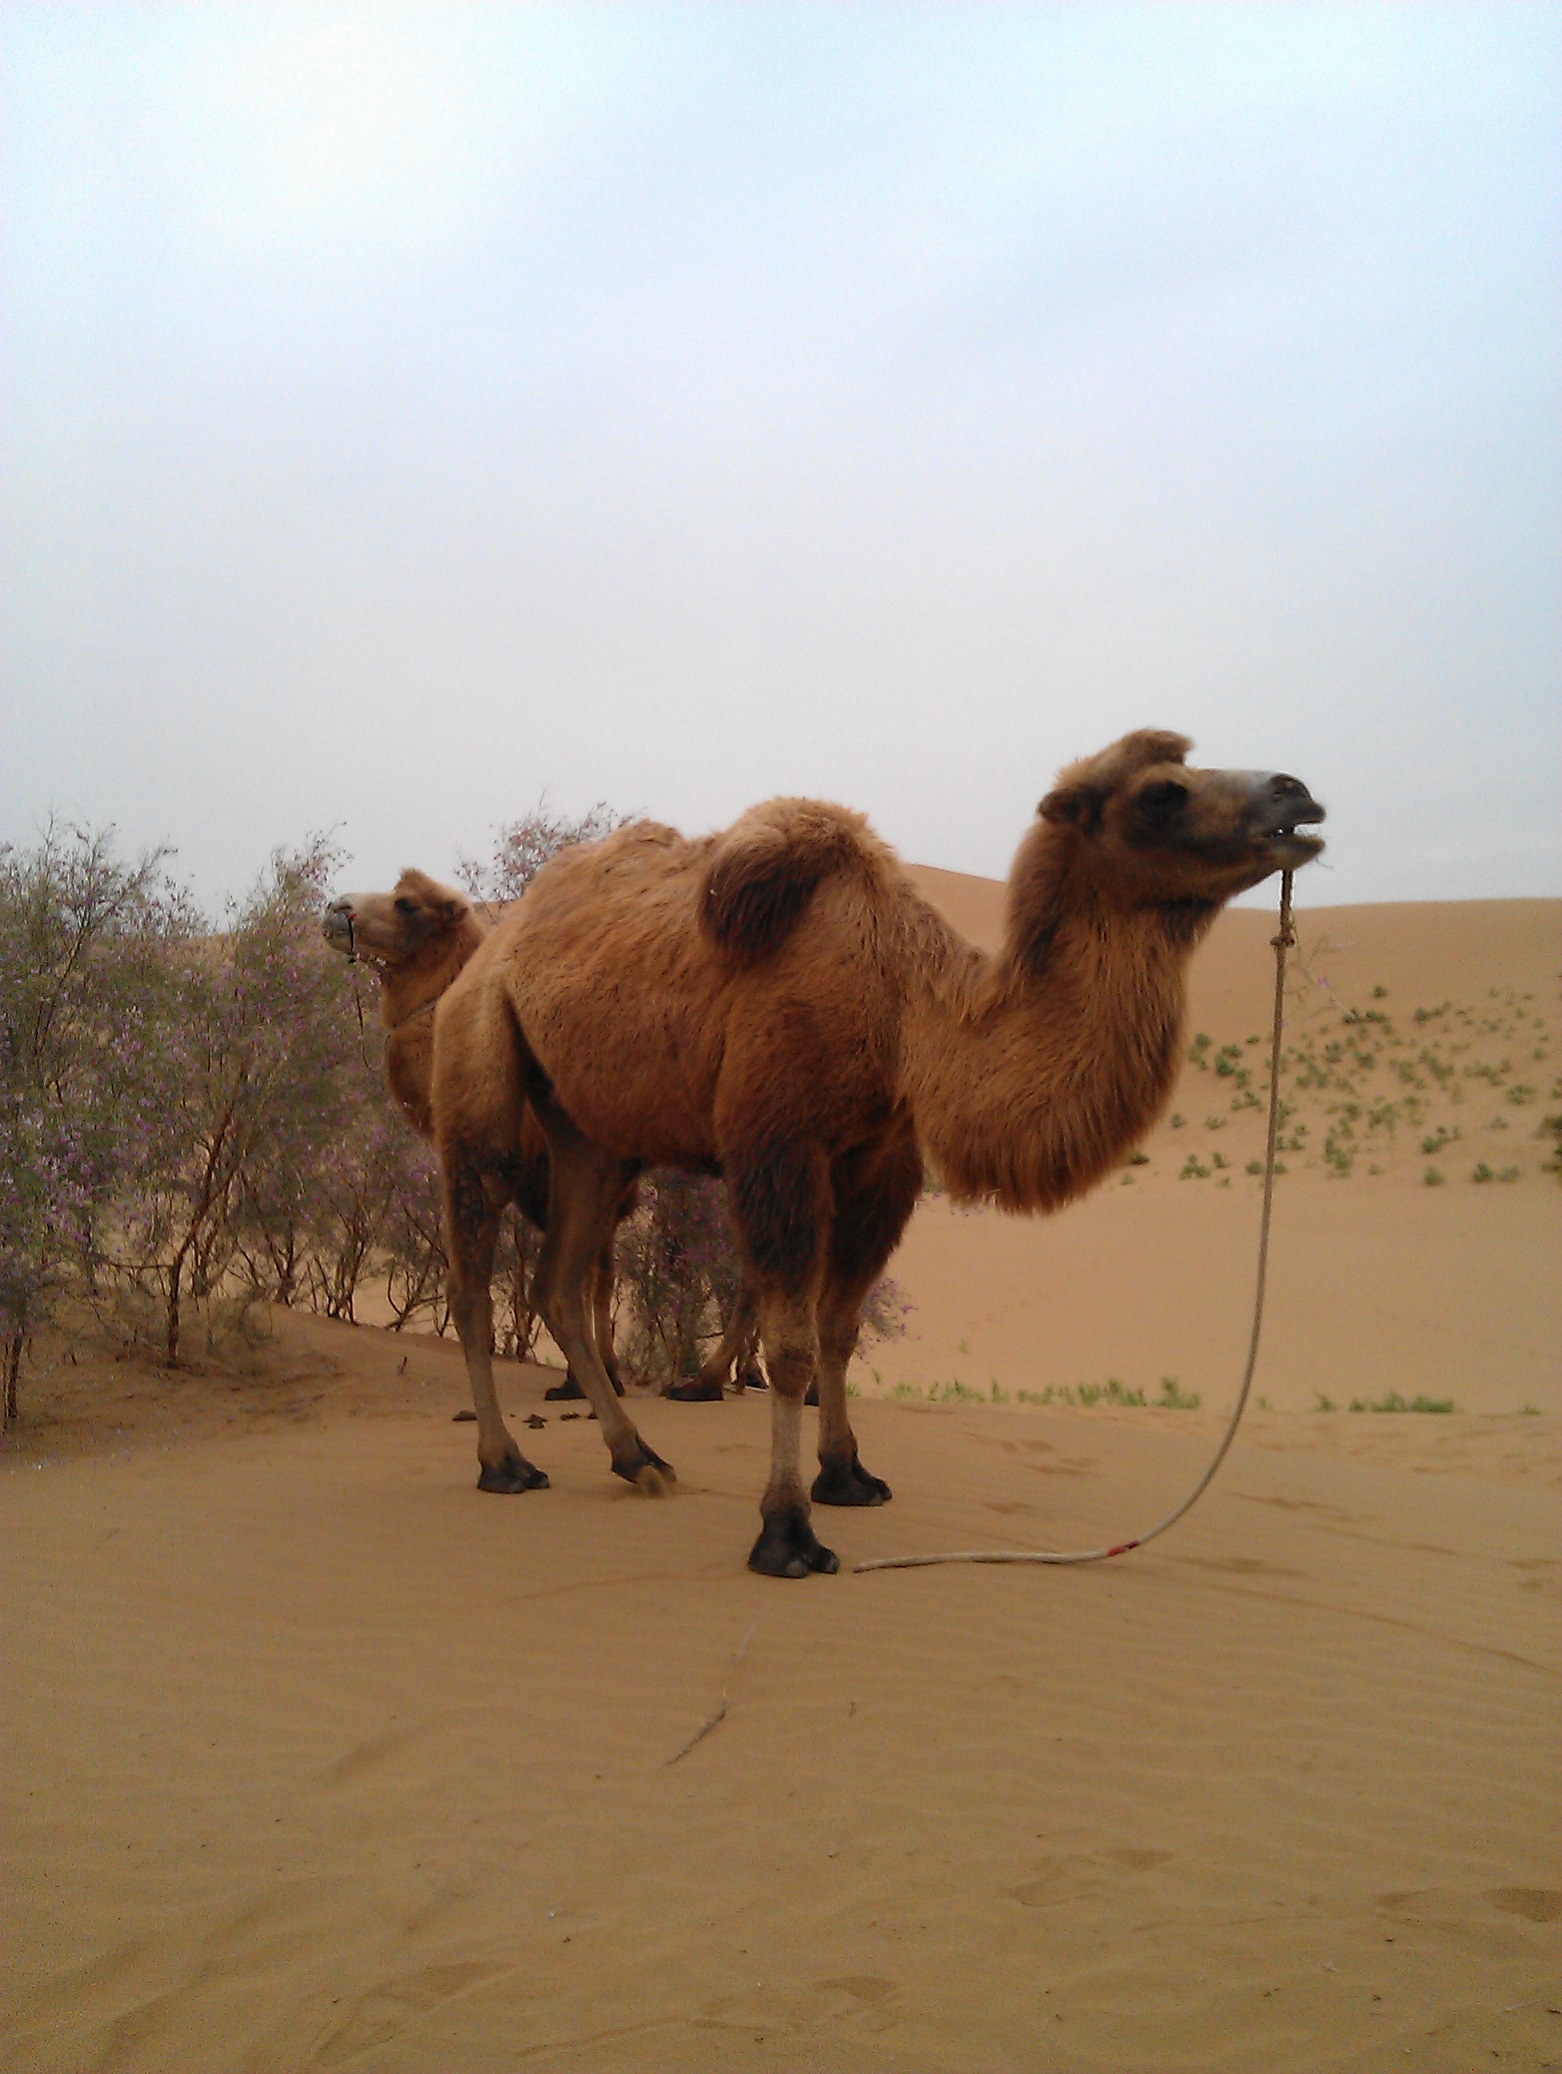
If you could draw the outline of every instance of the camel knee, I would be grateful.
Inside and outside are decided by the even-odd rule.
[[[844,1370],[855,1352],[860,1333],[860,1323],[854,1318],[822,1327],[820,1337],[820,1351],[822,1362],[835,1365]]]
[[[801,1400],[813,1382],[818,1368],[818,1342],[811,1338],[788,1338],[773,1347],[768,1342],[765,1351],[766,1366],[773,1389],[781,1398]]]

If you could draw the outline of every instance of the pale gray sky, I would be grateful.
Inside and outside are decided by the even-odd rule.
[[[703,830],[777,790],[851,801],[912,859],[998,876],[1058,763],[1145,722],[1193,733],[1201,761],[1294,769],[1331,807],[1329,868],[1305,875],[1310,901],[1558,893],[1562,302],[1557,261],[1562,15],[1554,6],[302,6],[8,5],[2,18],[5,356],[2,836],[26,839],[51,806],[118,824],[128,844],[168,838],[205,899],[243,886],[275,844],[338,825],[360,884],[414,861],[440,874],[546,790],[566,810],[601,799]]]

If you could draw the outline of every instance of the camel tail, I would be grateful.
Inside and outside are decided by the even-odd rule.
[[[838,872],[872,870],[876,845],[861,816],[813,801],[780,799],[750,811],[718,839],[706,871],[701,920],[713,938],[728,952],[753,959],[764,955],[785,942],[820,882]]]

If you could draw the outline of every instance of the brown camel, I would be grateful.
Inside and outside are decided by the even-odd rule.
[[[331,903],[321,925],[327,943],[344,954],[371,964],[380,979],[380,1016],[385,1029],[383,1068],[387,1088],[412,1129],[431,1142],[433,1135],[430,1101],[433,1060],[434,1007],[488,933],[488,926],[461,893],[409,868],[390,893],[348,894]],[[719,1399],[736,1363],[740,1384],[753,1333],[755,1309],[751,1295],[741,1294],[723,1338],[692,1383],[673,1393],[687,1399]],[[540,1229],[546,1226],[548,1144],[529,1112],[523,1120],[513,1199],[521,1214]],[[594,1310],[597,1347],[616,1394],[624,1393],[611,1331],[612,1266],[610,1245],[597,1276]],[[580,1399],[585,1395],[572,1372],[563,1384],[544,1393],[549,1400]],[[522,1459],[499,1419],[511,1456]],[[621,1206],[621,1215],[633,1208],[632,1189]]]
[[[703,841],[644,823],[554,858],[452,986],[439,1007],[434,1128],[449,1192],[453,1308],[470,1361],[487,1347],[484,1308],[493,1237],[488,1178],[510,1157],[528,1100],[552,1147],[549,1227],[537,1274],[537,1302],[597,1407],[616,1473],[657,1489],[667,1473],[611,1396],[586,1328],[590,1274],[626,1175],[649,1163],[724,1173],[748,1278],[757,1286],[773,1398],[771,1467],[750,1568],[791,1578],[839,1567],[814,1534],[798,1463],[801,1401],[817,1375],[821,1504],[878,1505],[891,1493],[860,1464],[844,1392],[863,1299],[900,1237],[920,1190],[925,1151],[954,1197],[1020,1211],[1051,1211],[1088,1189],[1126,1155],[1164,1104],[1177,1071],[1187,962],[1222,905],[1277,870],[1310,860],[1323,843],[1297,831],[1324,811],[1292,776],[1190,768],[1183,736],[1142,730],[1064,771],[1020,848],[1010,875],[1004,948],[992,958],[967,945],[923,899],[859,814],[806,800],[773,800]]]

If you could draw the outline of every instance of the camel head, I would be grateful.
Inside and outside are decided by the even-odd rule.
[[[391,893],[347,894],[329,905],[321,926],[327,943],[350,958],[361,958],[383,968],[402,970],[434,950],[442,950],[474,917],[465,896],[414,869],[404,870]]]
[[[1069,840],[1071,868],[1082,868],[1101,887],[1134,905],[1222,903],[1277,871],[1299,867],[1323,850],[1322,838],[1302,831],[1303,824],[1320,822],[1326,813],[1301,780],[1283,773],[1193,768],[1185,760],[1192,743],[1176,734],[1142,729],[1126,736],[1106,750],[1065,769],[1038,809],[1043,823]]]

